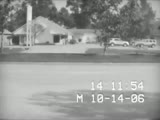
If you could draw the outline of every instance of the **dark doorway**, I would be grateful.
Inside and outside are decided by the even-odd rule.
[[[19,45],[19,36],[14,36],[12,40],[13,45]]]
[[[54,35],[53,38],[53,43],[59,43],[60,41],[60,36],[58,35]]]

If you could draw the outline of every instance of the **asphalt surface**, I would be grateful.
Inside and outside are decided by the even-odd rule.
[[[153,118],[158,118],[159,108],[160,104],[159,87],[159,74],[160,64],[156,63],[144,63],[146,64],[138,63],[130,63],[104,64],[96,63],[98,64],[88,63],[0,63],[0,103],[2,103],[0,106],[0,119],[21,120],[64,120],[68,119],[69,120],[73,119],[76,120],[116,120],[137,120],[139,119],[150,120]],[[126,95],[137,93],[135,94],[141,93],[145,95],[145,103],[138,103],[134,104],[130,101],[125,101],[122,103],[113,103],[110,101],[106,101],[100,104],[94,104],[87,98],[90,98],[93,91],[91,91],[91,81],[96,83],[100,81],[104,83],[103,87],[103,91],[97,91],[101,93],[109,95],[123,93]],[[138,89],[135,91],[131,91],[131,86],[125,87],[126,83],[129,85],[131,81],[135,81],[139,82],[143,81],[144,87],[142,91]],[[123,84],[123,91],[111,91],[112,87],[111,82],[115,81],[116,84],[121,81]],[[86,95],[86,99],[84,103],[76,103],[76,97],[77,93],[82,93]]]

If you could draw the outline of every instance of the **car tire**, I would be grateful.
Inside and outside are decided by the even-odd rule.
[[[129,46],[125,43],[124,42],[123,47],[126,47]]]
[[[154,48],[156,46],[153,44],[152,43],[151,48]]]

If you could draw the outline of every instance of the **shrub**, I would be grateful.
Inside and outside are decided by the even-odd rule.
[[[72,39],[72,41],[71,39],[69,43],[72,44],[76,44],[76,40]]]

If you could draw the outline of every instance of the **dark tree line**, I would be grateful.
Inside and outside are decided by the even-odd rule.
[[[143,37],[147,34],[149,34],[150,22],[154,19],[155,15],[152,9],[149,5],[146,0],[128,0],[128,2],[124,5],[120,7],[121,3],[122,5],[123,0],[67,0],[67,5],[68,9],[64,8],[62,8],[58,11],[53,1],[51,0],[24,0],[21,4],[19,9],[15,12],[11,14],[10,15],[10,21],[7,21],[6,27],[8,27],[10,31],[12,31],[24,24],[26,23],[26,4],[31,4],[33,8],[33,19],[39,16],[42,16],[47,18],[61,25],[63,25],[68,28],[74,28],[72,27],[81,28],[96,28],[101,30],[105,33],[112,36],[112,34],[115,35],[120,35],[125,38],[137,36],[138,37]],[[4,19],[4,16],[7,16],[11,9],[7,9],[6,5],[10,6],[11,2],[15,2],[20,0],[1,0],[0,3],[0,13],[1,11],[0,19]],[[1,20],[1,22],[5,21],[6,20]],[[6,4],[4,4],[4,1],[6,1]],[[1,26],[0,28],[2,28],[2,24],[0,24]],[[68,11],[69,8],[71,12]],[[133,32],[128,32],[128,31],[132,31]]]

